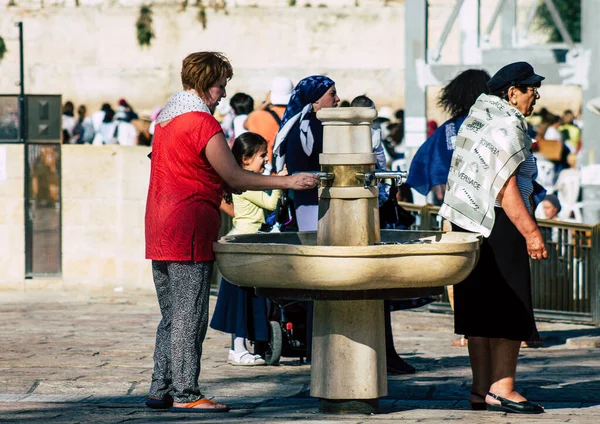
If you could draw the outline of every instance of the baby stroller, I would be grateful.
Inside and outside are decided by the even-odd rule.
[[[307,356],[307,348],[306,344],[307,330],[307,325],[306,321],[307,313],[307,302],[302,301],[275,299],[267,299],[267,307],[269,324],[270,336],[269,342],[257,343],[255,347],[255,352],[262,355],[268,365],[279,365],[280,357],[299,357],[301,364]]]

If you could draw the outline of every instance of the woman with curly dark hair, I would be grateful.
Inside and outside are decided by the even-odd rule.
[[[441,90],[438,100],[438,104],[451,118],[442,124],[425,142],[419,149],[412,160],[408,177],[406,184],[425,196],[430,190],[434,190],[434,203],[439,206],[442,202],[454,147],[454,142],[460,126],[467,116],[469,110],[481,93],[488,93],[487,83],[490,78],[489,74],[483,70],[469,69],[459,74]]]

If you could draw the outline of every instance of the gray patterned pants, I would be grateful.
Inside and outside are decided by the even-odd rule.
[[[202,350],[202,344],[206,334],[208,321],[210,285],[213,261],[192,263],[188,262],[152,261],[153,276],[162,318],[157,330],[154,358],[154,370],[149,393],[152,398],[163,398],[168,394],[172,395],[175,402],[188,403],[202,398],[198,383]]]

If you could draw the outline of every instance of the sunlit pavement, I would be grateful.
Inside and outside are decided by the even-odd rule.
[[[0,423],[178,422],[229,423],[341,422],[348,423],[380,422],[433,423],[451,421],[472,423],[545,422],[600,423],[600,349],[591,347],[600,336],[600,329],[582,325],[542,322],[538,324],[544,341],[544,347],[523,349],[518,368],[518,388],[528,399],[544,404],[547,413],[536,416],[516,416],[493,412],[477,412],[469,410],[470,374],[466,347],[451,347],[454,338],[452,316],[420,310],[393,312],[393,324],[397,350],[418,372],[414,375],[388,377],[388,396],[380,401],[382,413],[371,415],[325,415],[318,412],[316,399],[309,397],[310,368],[295,358],[283,358],[280,367],[233,367],[226,363],[230,335],[209,330],[205,343],[202,363],[201,386],[206,395],[230,406],[233,410],[226,414],[180,414],[152,411],[144,406],[152,370],[152,357],[155,329],[159,321],[159,312],[154,293],[149,291],[84,293],[80,290],[65,290],[59,293],[37,291],[30,293],[2,292],[0,299]]]

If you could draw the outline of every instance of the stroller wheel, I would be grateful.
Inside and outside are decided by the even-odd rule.
[[[273,366],[279,365],[282,349],[282,331],[279,322],[275,321],[269,321],[270,329],[270,339],[269,343],[270,351],[270,355],[267,355],[266,360],[267,364]]]

